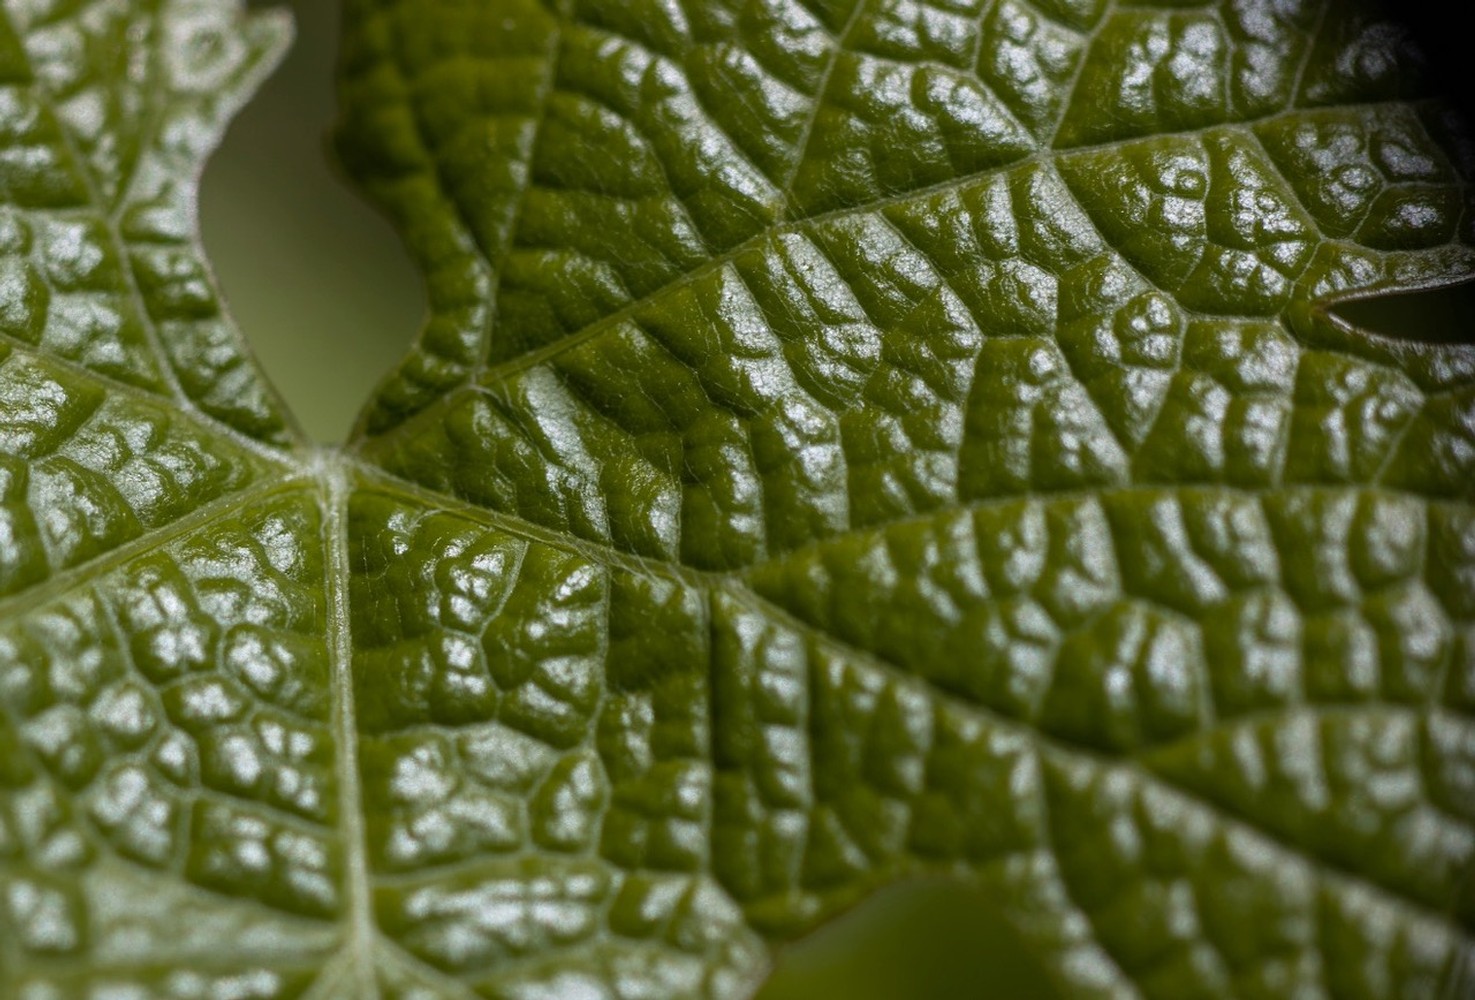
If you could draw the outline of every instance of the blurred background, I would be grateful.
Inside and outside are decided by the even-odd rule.
[[[328,158],[326,135],[334,115],[333,72],[338,4],[332,0],[300,0],[292,4],[299,37],[283,64],[233,124],[223,147],[210,162],[202,188],[204,239],[232,311],[267,371],[312,437],[325,442],[342,441],[373,387],[403,355],[422,320],[425,302],[419,279],[390,227],[339,179]],[[990,898],[955,887],[921,884],[888,890],[817,934],[786,950],[758,1000],[844,997],[850,1000],[937,1000],[966,997],[1051,999],[1055,995]],[[1412,13],[1427,25],[1438,70],[1457,99],[1475,96],[1470,76],[1475,60],[1440,58],[1453,44],[1469,44],[1463,33],[1440,32],[1431,7]],[[1427,304],[1426,328],[1468,334],[1475,329],[1475,297],[1469,285]],[[1378,328],[1408,330],[1411,312],[1408,301],[1369,304],[1357,318]]]
[[[298,36],[278,69],[232,123],[224,143],[208,163],[201,190],[201,220],[206,247],[231,311],[267,372],[312,438],[325,442],[342,441],[372,389],[404,355],[424,316],[425,298],[420,279],[390,225],[348,186],[329,159],[328,131],[335,117],[334,74],[338,0],[277,1],[249,6],[291,8]]]

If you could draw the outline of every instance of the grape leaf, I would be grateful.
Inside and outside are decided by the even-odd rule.
[[[200,160],[284,43],[285,22],[223,0],[5,0],[0,46],[0,996],[50,998],[741,998],[761,980],[773,949],[900,878],[953,877],[993,894],[1064,992],[1085,996],[1459,996],[1475,982],[1475,354],[1470,336],[1359,331],[1329,310],[1345,298],[1447,284],[1475,276],[1474,152],[1398,27],[1354,3],[1302,0],[1119,4],[1101,0],[346,0],[339,158],[400,227],[428,282],[431,318],[344,448],[309,447],[255,368],[220,303],[193,230]]]

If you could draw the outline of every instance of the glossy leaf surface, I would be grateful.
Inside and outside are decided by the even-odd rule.
[[[398,223],[427,276],[431,318],[343,450],[302,445],[223,314],[192,230],[199,161],[282,42],[283,22],[216,0],[65,4],[10,0],[0,40],[0,996],[307,998],[745,997],[762,978],[772,950],[889,883],[915,876],[957,877],[994,894],[1063,991],[1082,996],[1459,996],[1475,982],[1475,355],[1469,331],[1397,338],[1355,330],[1327,312],[1338,298],[1451,283],[1475,275],[1471,150],[1397,28],[1345,2],[950,1],[347,0],[338,149],[346,168]]]

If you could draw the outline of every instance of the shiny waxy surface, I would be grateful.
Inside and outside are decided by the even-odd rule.
[[[1335,296],[1460,280],[1475,273],[1470,151],[1395,29],[1340,1],[1113,4],[1080,0],[914,2],[350,0],[344,46],[342,160],[401,225],[430,282],[430,323],[341,453],[302,447],[223,316],[193,236],[193,176],[226,117],[277,50],[283,25],[217,0],[6,2],[0,42],[0,996],[221,998],[742,997],[762,978],[770,950],[899,877],[945,874],[995,892],[1043,962],[1073,996],[1461,996],[1475,978],[1475,357],[1468,332],[1425,344],[1346,329],[1324,311]]]

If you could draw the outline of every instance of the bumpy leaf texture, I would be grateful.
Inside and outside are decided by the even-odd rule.
[[[1090,0],[347,0],[339,153],[400,226],[429,283],[432,318],[344,450],[305,446],[225,319],[193,230],[200,159],[284,40],[284,23],[221,0],[5,0],[0,48],[0,997],[405,1000],[742,997],[762,978],[771,949],[901,877],[948,875],[992,892],[1066,992],[1108,997],[1455,997],[1475,986],[1475,338],[1395,339],[1349,328],[1326,309],[1337,297],[1452,282],[1475,274],[1472,156],[1398,29],[1341,0],[1116,3]]]

